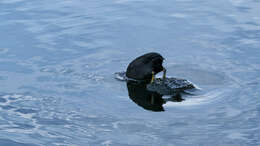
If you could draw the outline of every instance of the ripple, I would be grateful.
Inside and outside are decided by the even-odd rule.
[[[0,107],[5,110],[11,110],[15,108],[16,108],[16,107],[9,105],[2,106],[2,104]]]
[[[229,0],[233,5],[237,6],[241,5],[247,1],[243,0]]]
[[[0,48],[0,55],[5,54],[10,50],[7,48]]]
[[[15,141],[8,139],[6,139],[0,138],[0,145],[6,146],[10,145],[8,146],[38,146],[38,145],[27,143],[23,143]]]
[[[18,64],[13,62],[9,62],[1,61],[0,66],[0,71],[12,72],[19,73],[32,74],[33,72],[33,70],[25,66],[21,65]]]
[[[32,109],[29,109],[21,108],[14,111],[17,112],[24,114],[28,114],[37,113],[37,111]]]
[[[1,0],[0,4],[1,3],[6,4],[11,4],[21,2],[25,1],[23,0]]]
[[[207,91],[209,92],[205,91],[207,93],[197,95],[193,95],[190,97],[183,97],[185,100],[181,102],[167,102],[165,106],[164,104],[164,107],[188,107],[188,108],[192,106],[197,106],[205,104],[213,104],[213,103],[218,101],[225,97],[225,94],[226,96],[228,90],[222,89],[217,89],[219,90]]]
[[[135,2],[144,2],[146,0],[116,0],[115,3],[121,4]],[[152,1],[154,0],[150,0],[148,1]]]
[[[9,77],[3,76],[0,75],[0,80],[7,80],[8,78]]]
[[[180,18],[187,18],[188,16],[186,14],[182,13],[175,13],[170,15],[171,17]]]
[[[183,65],[181,64],[179,65],[168,65],[167,70],[168,74],[174,75],[176,77],[184,78],[188,79],[199,86],[208,86],[212,85],[219,86],[226,84],[227,84],[232,81],[223,73],[221,74],[219,71],[215,70],[205,70],[200,67],[196,65],[191,64],[187,64]]]
[[[8,101],[4,98],[0,98],[0,103],[4,103]]]
[[[70,123],[66,120],[55,118],[50,119],[44,118],[37,118],[37,123],[41,125],[66,125]]]

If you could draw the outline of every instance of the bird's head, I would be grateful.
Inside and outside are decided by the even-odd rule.
[[[130,78],[138,80],[151,80],[152,78],[153,73],[154,75],[164,70],[163,63],[164,58],[158,53],[152,52],[150,53],[148,53],[136,58],[129,64],[127,68],[126,75],[129,79]]]

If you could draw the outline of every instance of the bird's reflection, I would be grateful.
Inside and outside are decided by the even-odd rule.
[[[156,111],[164,111],[163,104],[165,104],[167,101],[178,102],[182,101],[184,99],[182,99],[180,94],[177,94],[167,99],[162,98],[163,95],[159,94],[156,92],[152,92],[147,90],[146,85],[148,85],[144,83],[140,83],[133,81],[128,81],[127,84],[128,92],[130,99],[140,106],[147,110]]]

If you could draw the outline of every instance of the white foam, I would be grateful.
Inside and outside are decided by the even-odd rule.
[[[173,107],[184,106],[194,106],[204,104],[206,104],[216,100],[220,98],[224,91],[223,92],[211,91],[213,92],[205,93],[207,94],[193,96],[189,98],[185,98],[185,100],[181,102],[168,102],[163,106],[166,107],[170,107],[175,106]]]

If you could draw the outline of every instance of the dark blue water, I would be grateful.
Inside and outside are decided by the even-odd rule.
[[[256,0],[221,0],[217,1],[199,0],[195,1],[189,0],[109,0],[103,1],[85,0],[0,0],[0,7],[0,145],[27,145],[37,146],[42,145],[95,146],[142,146],[151,145],[176,146],[189,145],[206,146],[210,145],[229,146],[260,145],[260,14],[260,2]],[[129,99],[126,84],[114,79],[113,72],[124,71],[129,63],[136,57],[151,51],[160,52],[164,57],[168,75],[188,79],[201,88],[201,93],[194,96],[185,96],[185,102],[168,102],[164,106],[166,112],[154,112],[146,110],[136,104]]]

